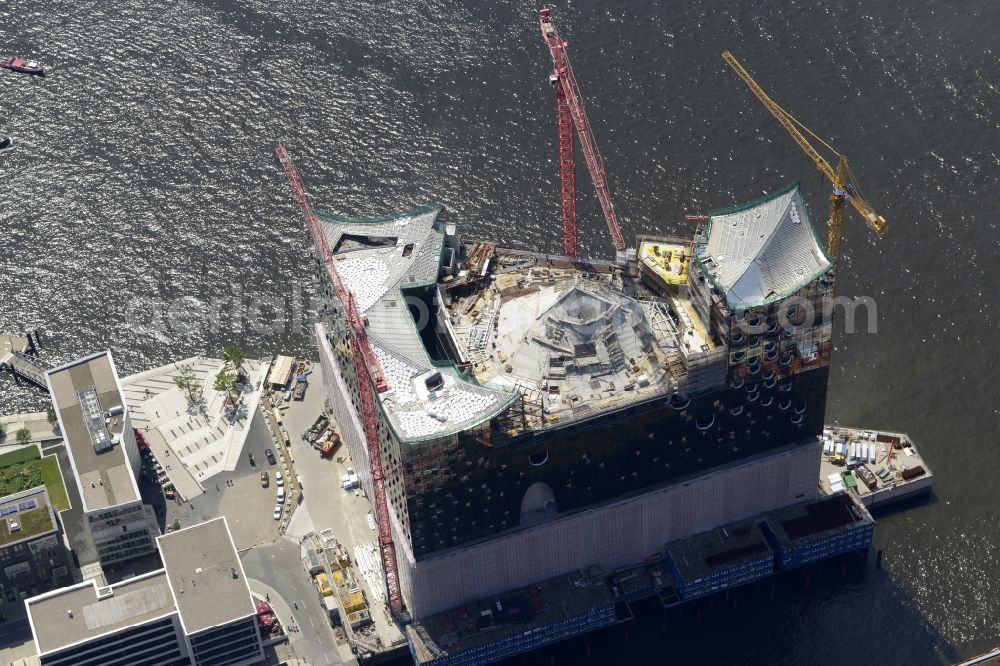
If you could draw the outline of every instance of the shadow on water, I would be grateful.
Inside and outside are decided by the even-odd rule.
[[[916,606],[886,570],[875,570],[875,550],[869,550],[865,558],[845,556],[665,610],[654,599],[632,604],[633,621],[505,661],[506,665],[575,664],[667,664],[675,665],[792,664],[831,665],[843,663],[846,653],[866,664],[950,664],[961,658],[955,648],[921,616]],[[800,639],[803,630],[811,636],[807,642]]]
[[[879,506],[874,508],[869,507],[870,513],[877,519],[901,514],[916,509],[933,506],[939,504],[940,500],[932,487],[927,492],[894,502],[888,505]]]

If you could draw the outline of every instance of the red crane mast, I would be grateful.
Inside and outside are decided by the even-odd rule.
[[[311,207],[299,171],[284,146],[278,143],[276,151],[300,207],[323,263],[329,274],[338,298],[344,305],[354,366],[356,374],[371,478],[375,496],[375,513],[379,536],[379,547],[390,607],[397,618],[406,613],[400,588],[395,550],[392,538],[378,435],[374,389],[382,393],[389,388],[382,368],[368,341],[365,318],[359,313],[354,296],[337,271],[336,264],[318,219]]]
[[[575,168],[573,139],[571,127],[575,126],[585,160],[616,250],[623,251],[626,247],[607,185],[603,160],[596,146],[592,131],[566,50],[567,44],[559,35],[551,19],[551,9],[544,5],[540,10],[540,26],[543,38],[549,48],[553,62],[553,69],[549,79],[556,89],[556,103],[559,141],[564,255],[574,257],[578,255],[578,235],[576,221],[575,194]]]

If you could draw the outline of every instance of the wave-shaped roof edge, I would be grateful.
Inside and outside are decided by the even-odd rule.
[[[393,278],[387,288],[370,307],[363,309],[369,323],[368,335],[377,354],[386,354],[410,366],[415,374],[437,369],[447,373],[473,392],[493,396],[495,400],[488,408],[461,421],[449,423],[430,433],[419,435],[406,433],[394,407],[383,399],[386,394],[377,394],[376,405],[386,418],[386,422],[401,443],[413,444],[454,435],[496,417],[514,403],[519,397],[518,392],[483,386],[460,370],[452,360],[433,359],[423,344],[416,322],[401,296],[407,291],[437,284],[436,273],[429,270],[431,264],[440,269],[444,247],[445,225],[439,219],[445,208],[443,204],[434,202],[405,211],[380,216],[356,218],[328,212],[317,212],[331,248],[336,248],[338,240],[346,233],[358,233],[361,226],[391,225],[403,219],[434,215],[430,225],[435,240],[429,243],[417,233],[412,240],[419,245],[403,273]],[[402,279],[410,275],[416,278],[412,283]],[[394,307],[384,307],[378,304],[392,302]],[[348,287],[353,289],[348,276],[344,275]],[[361,250],[360,255],[371,251]]]
[[[785,187],[745,203],[710,211],[707,226],[700,231],[696,244],[706,253],[695,252],[695,262],[712,283],[725,296],[728,307],[745,308],[763,305],[788,297],[832,269],[835,263],[826,252],[813,224],[808,204],[802,196],[800,181],[793,181]],[[718,238],[726,232],[718,232],[722,218],[732,217],[758,208],[764,208],[791,193],[788,203],[760,238],[765,241],[749,248],[730,245],[728,249],[749,250],[728,265],[745,263],[736,278],[723,279],[719,265],[708,265],[707,260],[717,261],[734,259],[724,256],[714,257],[708,254],[710,245],[719,245]],[[796,252],[801,265],[797,267],[797,277],[791,279],[787,274],[792,257]],[[779,288],[763,292],[762,284],[769,278],[769,286]],[[799,220],[789,212],[793,210],[804,213],[804,220]],[[793,233],[796,228],[805,229],[808,233]],[[748,283],[754,283],[755,289],[747,289]],[[794,225],[788,225],[790,218]]]

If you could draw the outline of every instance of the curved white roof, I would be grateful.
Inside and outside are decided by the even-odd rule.
[[[405,213],[373,219],[355,219],[321,213],[321,223],[337,262],[338,272],[356,298],[359,311],[367,317],[369,338],[374,352],[383,368],[390,390],[377,396],[397,434],[405,441],[433,438],[456,432],[490,419],[516,399],[516,393],[479,385],[469,381],[451,367],[441,367],[430,358],[408,308],[405,288],[432,285],[437,281],[445,235],[436,223],[442,207],[426,206]],[[428,379],[437,386],[432,392],[427,387]],[[428,325],[435,325],[432,312]]]
[[[728,306],[736,308],[757,306],[783,298],[793,293],[831,269],[833,264],[823,251],[810,220],[797,183],[782,191],[746,206],[722,211],[711,215],[707,242],[698,247],[698,260],[719,288],[723,290]]]

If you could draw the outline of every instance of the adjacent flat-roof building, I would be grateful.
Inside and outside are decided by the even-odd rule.
[[[262,660],[263,654],[252,599],[224,517],[159,537],[165,568],[113,585],[101,586],[93,579],[26,600],[26,606],[41,666],[141,666],[150,665],[243,666]]]
[[[190,664],[185,648],[183,634],[165,571],[161,569],[114,585],[101,587],[92,579],[26,600],[28,618],[34,635],[36,652],[42,666],[142,666],[149,665],[178,666]]]
[[[60,525],[56,514],[51,505],[47,489],[42,485],[0,498],[0,592],[6,602],[13,602],[63,584],[71,580],[69,552],[62,537]]]
[[[264,657],[256,617],[256,609],[225,518],[218,518],[186,529],[164,535],[158,539],[161,554],[193,662],[198,666],[238,666],[254,663]]]
[[[153,508],[142,503],[137,484],[137,476],[141,461],[129,413],[110,352],[106,351],[86,357],[48,371],[46,378],[83,506],[86,526],[94,542],[100,562],[105,565],[145,555],[156,550],[155,538],[159,533]]]

